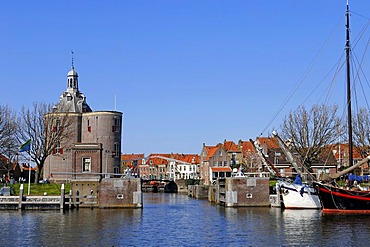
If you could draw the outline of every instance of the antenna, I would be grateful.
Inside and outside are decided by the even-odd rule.
[[[71,50],[72,62],[72,67],[74,67],[74,52],[75,51]]]
[[[116,112],[116,95],[115,93],[114,99],[115,103],[114,101],[114,109]]]

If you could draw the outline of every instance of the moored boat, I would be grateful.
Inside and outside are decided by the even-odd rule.
[[[321,209],[321,205],[319,197],[315,188],[304,183],[302,184],[292,183],[286,180],[278,180],[278,183],[276,185],[279,192],[283,200],[284,207],[287,209]]]
[[[370,191],[361,190],[359,187],[346,188],[337,186],[334,180],[341,176],[350,172],[360,166],[369,162],[370,156],[365,158],[356,164],[354,164],[353,159],[352,125],[351,101],[350,63],[350,54],[351,48],[350,48],[349,11],[349,6],[347,0],[346,17],[346,54],[347,76],[347,107],[348,115],[347,119],[349,147],[348,155],[349,159],[349,168],[341,172],[321,178],[321,181],[312,183],[317,189],[323,208],[323,212],[330,213],[363,213],[370,214]]]

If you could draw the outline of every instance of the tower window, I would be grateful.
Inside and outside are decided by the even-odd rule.
[[[83,172],[91,172],[91,159],[90,157],[88,158],[82,158],[82,168]]]
[[[120,118],[116,117],[114,117],[114,125],[112,127],[112,132],[120,132]]]

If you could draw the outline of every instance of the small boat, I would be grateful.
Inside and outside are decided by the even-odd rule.
[[[321,209],[321,205],[319,197],[315,188],[306,183],[303,183],[300,173],[301,173],[296,161],[290,151],[283,143],[279,143],[279,138],[278,141],[279,145],[285,154],[291,158],[289,160],[295,168],[298,173],[294,181],[288,178],[284,178],[280,175],[278,171],[271,162],[267,159],[262,150],[258,142],[254,142],[253,140],[250,140],[264,163],[271,173],[278,178],[277,182],[275,186],[276,193],[276,197],[270,198],[271,205],[274,207],[280,207],[281,205],[286,209]],[[277,134],[275,131],[275,137],[278,138]]]
[[[321,203],[317,192],[315,188],[311,186],[306,183],[299,184],[288,180],[278,180],[278,183],[276,185],[278,193],[282,198],[285,209],[321,209]]]

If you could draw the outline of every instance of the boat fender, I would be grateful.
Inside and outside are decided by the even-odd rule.
[[[285,194],[288,194],[290,192],[288,191],[290,190],[287,189],[283,190],[284,195]]]

